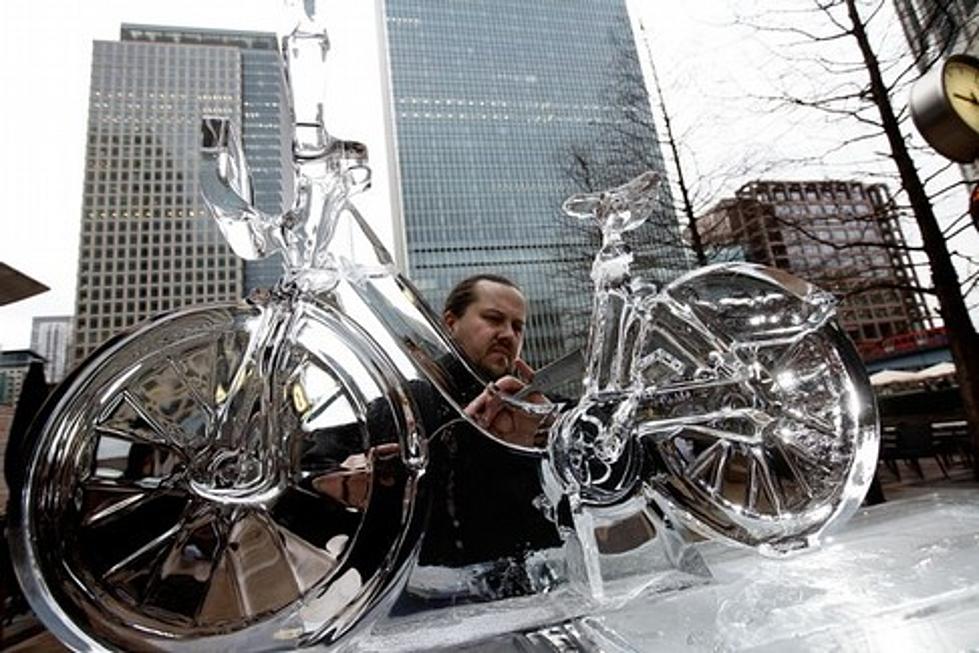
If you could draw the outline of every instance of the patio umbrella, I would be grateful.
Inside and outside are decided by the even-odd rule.
[[[929,380],[954,375],[956,369],[954,363],[946,361],[936,364],[917,372],[918,378],[922,380]]]
[[[905,383],[918,381],[920,378],[918,373],[900,370],[894,370],[884,369],[870,376],[871,385],[877,387],[898,383]]]

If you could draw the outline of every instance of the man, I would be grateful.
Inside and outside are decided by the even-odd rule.
[[[446,300],[443,312],[443,320],[450,334],[476,368],[488,379],[495,380],[496,389],[513,395],[533,378],[533,370],[520,358],[527,315],[526,301],[519,287],[507,278],[492,274],[480,274],[465,279],[452,290]],[[513,444],[533,446],[540,418],[511,408],[498,399],[494,393],[484,392],[466,408],[467,414],[498,437]],[[538,404],[546,400],[540,393],[534,393],[527,399]]]
[[[443,313],[443,320],[450,334],[474,364],[487,376],[494,379],[516,372],[518,364],[523,363],[524,370],[529,371],[529,367],[518,358],[522,348],[526,314],[526,302],[521,291],[511,280],[498,275],[482,274],[470,277],[460,282],[450,293],[446,300]]]
[[[462,421],[442,431],[432,445],[433,469],[440,481],[434,486],[433,509],[419,559],[423,565],[457,566],[505,559],[520,560],[528,551],[561,545],[556,528],[533,504],[540,492],[539,459],[516,452]],[[500,390],[513,393],[534,375],[528,365],[520,359],[527,313],[525,297],[515,283],[499,275],[483,274],[464,279],[452,290],[445,303],[443,318],[446,328],[473,365]],[[527,445],[537,430],[538,418],[525,415],[501,403],[492,392],[485,391],[465,409],[468,415],[500,439]],[[544,401],[539,392],[532,399]]]

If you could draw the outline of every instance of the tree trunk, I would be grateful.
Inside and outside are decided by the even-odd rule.
[[[649,59],[652,72],[652,76],[659,103],[663,116],[667,139],[676,168],[678,184],[681,194],[684,210],[690,232],[690,240],[691,248],[695,256],[698,266],[702,267],[708,264],[702,239],[693,209],[679,156],[677,144],[673,134],[671,118],[666,106],[656,69],[651,56]]]
[[[922,182],[902,136],[899,123],[892,108],[876,55],[870,45],[868,37],[854,0],[845,0],[849,18],[853,27],[852,33],[858,43],[869,75],[872,98],[879,111],[892,154],[920,230],[942,316],[948,335],[964,410],[971,434],[974,477],[979,481],[979,337],[971,321],[961,290],[958,278],[950,257],[945,240]]]

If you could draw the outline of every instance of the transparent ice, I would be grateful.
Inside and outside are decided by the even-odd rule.
[[[544,446],[501,444],[540,461],[540,492],[528,498],[562,528],[564,547],[463,568],[415,568],[431,487],[430,450],[441,427],[429,426],[432,399],[462,422],[465,407],[485,386],[385,250],[349,198],[370,185],[365,146],[333,137],[323,124],[324,64],[330,42],[313,2],[292,3],[295,27],[283,40],[283,63],[294,120],[292,152],[293,203],[279,215],[254,208],[237,125],[227,116],[202,116],[201,185],[206,204],[236,253],[249,260],[281,252],[286,266],[278,286],[243,303],[193,307],[158,317],[108,343],[76,371],[38,419],[26,483],[11,522],[11,549],[23,587],[41,620],[67,645],[78,650],[264,650],[383,640],[407,623],[425,621],[427,612],[377,623],[406,586],[421,595],[458,598],[463,621],[503,628],[516,600],[528,627],[570,619],[644,595],[698,586],[710,578],[693,533],[780,555],[805,549],[856,509],[873,474],[877,447],[876,413],[865,375],[852,347],[834,323],[832,298],[805,282],[774,270],[736,263],[697,270],[660,289],[633,273],[623,233],[641,226],[657,208],[659,179],[649,172],[616,189],[569,198],[565,211],[600,228],[603,242],[593,264],[594,310],[582,399],[564,412],[503,395],[512,406],[536,416],[545,430]],[[354,261],[333,246],[339,224],[349,225],[375,254],[371,261]]]
[[[356,643],[355,651],[464,651],[475,653],[515,650],[572,650],[639,653],[665,651],[715,652],[720,651],[959,651],[976,649],[979,612],[979,510],[974,489],[947,488],[935,493],[863,508],[821,547],[805,555],[774,559],[716,541],[703,541],[693,545],[714,572],[711,582],[666,588],[665,592],[645,592],[626,603],[582,604],[581,595],[564,588],[553,591],[545,601],[537,597],[515,598],[490,604],[456,606],[404,619]]]
[[[680,538],[672,547],[684,551],[680,526],[707,536],[755,546],[760,552],[779,556],[815,545],[825,530],[857,509],[876,468],[878,430],[875,405],[860,361],[835,322],[833,297],[784,272],[747,264],[724,264],[698,269],[658,290],[630,273],[631,256],[621,234],[641,225],[656,208],[658,178],[650,172],[620,187],[603,192],[570,197],[563,207],[570,216],[593,221],[602,232],[602,245],[592,268],[595,295],[584,397],[556,423],[549,450],[548,497],[569,497],[586,583],[593,595],[602,596],[604,581],[594,536],[594,514],[630,503],[653,524],[656,512],[666,515],[663,541]]]

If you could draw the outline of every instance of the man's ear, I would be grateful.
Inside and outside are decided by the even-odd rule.
[[[447,329],[451,332],[454,328],[454,326],[458,320],[457,316],[450,311],[445,311],[442,316],[443,322]]]

